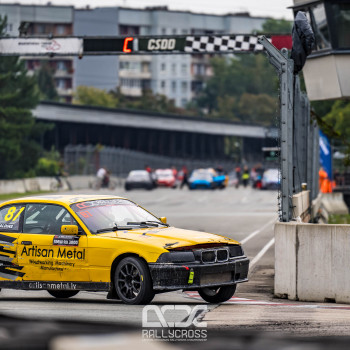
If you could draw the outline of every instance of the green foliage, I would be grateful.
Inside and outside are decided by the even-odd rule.
[[[83,86],[78,86],[74,98],[74,103],[84,105],[96,106],[100,106],[110,108],[116,108],[118,105],[118,99],[111,95],[111,94],[104,90],[93,87]]]
[[[277,103],[277,95],[278,79],[274,70],[264,55],[254,55],[250,54],[229,59],[222,57],[214,57],[211,62],[214,74],[208,81],[203,92],[197,101],[198,106],[203,109],[208,110],[209,116],[227,119],[234,121],[254,123],[265,125],[271,125],[276,113]]]
[[[109,92],[97,88],[84,86],[79,86],[75,94],[74,103],[78,104],[111,108],[132,109],[136,110],[149,111],[161,113],[171,113],[191,115],[192,114],[197,114],[196,109],[184,109],[176,107],[173,100],[169,100],[166,96],[158,94],[154,95],[151,90],[145,89],[140,97],[131,97],[123,95],[118,88]]]
[[[275,97],[263,93],[259,94],[252,94],[244,93],[241,97],[238,106],[239,112],[242,120],[267,126],[270,126],[272,122],[272,118],[276,115],[277,101]]]
[[[331,214],[328,221],[328,224],[350,224],[350,215],[348,214]]]
[[[287,34],[292,32],[292,28],[293,24],[292,22],[284,19],[276,19],[270,18],[265,21],[262,26],[262,30],[261,33],[264,34]]]
[[[340,140],[343,146],[347,147],[345,162],[346,165],[350,165],[350,100],[336,100],[333,104],[330,112],[322,118],[322,119],[319,123],[322,129],[326,134],[332,138]]]
[[[8,57],[2,56],[0,59],[0,157],[1,161],[0,174],[0,178],[14,178],[19,177],[32,176],[41,149],[37,141],[46,128],[43,124],[36,123],[32,115],[31,111],[37,104],[39,100],[39,94],[35,77],[29,77],[25,68],[25,63],[17,57]],[[0,36],[4,34],[7,20],[0,17]]]
[[[54,101],[58,100],[58,94],[56,88],[55,82],[53,77],[54,73],[54,71],[50,65],[48,61],[43,61],[40,68],[36,74],[39,89],[40,93],[40,99],[43,100],[49,100]]]
[[[35,172],[37,176],[54,176],[59,173],[60,169],[60,156],[59,152],[54,149],[53,149],[49,152],[44,152],[43,156],[39,158],[39,159],[35,168]]]

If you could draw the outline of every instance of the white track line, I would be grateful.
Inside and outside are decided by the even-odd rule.
[[[261,232],[267,227],[277,221],[275,220],[277,219],[274,219],[270,221],[261,228],[253,232],[248,236],[239,242],[241,242],[241,244],[245,244],[247,242],[252,238]]]
[[[253,259],[250,263],[249,266],[250,269],[252,269],[256,263],[260,260],[272,245],[274,245],[275,241],[275,240],[273,237],[262,249]]]

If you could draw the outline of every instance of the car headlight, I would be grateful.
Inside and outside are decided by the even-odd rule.
[[[193,252],[191,251],[176,251],[174,252],[170,252],[164,253],[160,255],[157,261],[157,263],[184,263],[195,262],[195,257]]]
[[[245,255],[244,254],[243,248],[239,245],[231,245],[229,246],[230,258],[241,256]]]

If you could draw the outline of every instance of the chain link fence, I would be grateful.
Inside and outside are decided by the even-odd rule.
[[[114,175],[120,177],[126,177],[131,170],[140,169],[144,169],[146,165],[154,169],[161,168],[169,168],[175,166],[178,170],[185,165],[189,171],[198,168],[204,168],[221,166],[224,170],[229,170],[233,169],[235,164],[231,161],[214,159],[200,160],[177,158],[168,157],[159,155],[149,154],[142,152],[119,148],[87,145],[67,145],[64,151],[64,160],[66,169],[70,175],[94,175],[100,167],[106,168]]]
[[[266,37],[262,36],[258,40],[265,48],[270,62],[275,68],[279,78],[280,88],[279,93],[280,109],[279,126],[280,170],[279,215],[279,221],[288,222],[296,217],[295,210],[292,197],[302,192],[305,187],[310,191],[310,204],[317,196],[319,191],[318,187],[319,157],[320,159],[319,146],[319,129],[316,122],[311,119],[310,112],[310,103],[306,94],[301,91],[299,77],[293,73],[294,61],[288,58],[288,51],[283,48],[280,52],[268,41]]]

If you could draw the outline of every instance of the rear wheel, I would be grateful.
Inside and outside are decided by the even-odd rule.
[[[116,269],[114,279],[114,284],[119,297],[125,304],[148,304],[154,298],[154,294],[151,276],[148,267],[144,261],[135,257],[128,257],[121,260]]]
[[[47,290],[48,293],[53,296],[57,298],[69,298],[74,296],[80,292],[78,291],[65,291],[59,290],[61,291],[53,290]]]
[[[228,300],[234,295],[236,288],[236,284],[232,285],[219,287],[209,287],[198,290],[199,295],[206,301],[210,303],[219,303],[224,302]]]

